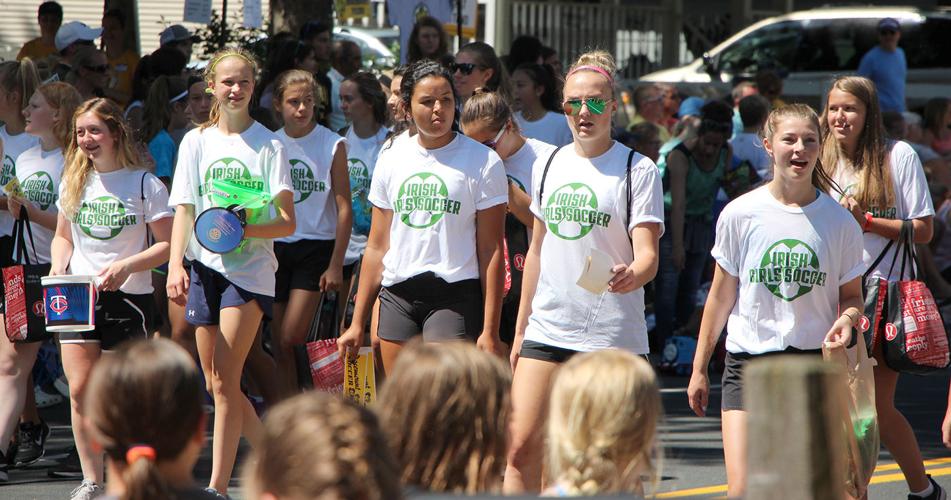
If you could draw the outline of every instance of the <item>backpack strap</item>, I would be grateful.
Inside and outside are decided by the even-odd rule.
[[[143,172],[140,181],[140,194],[141,204],[143,212],[142,216],[143,220],[141,221],[145,224],[146,240],[146,244],[145,248],[146,250],[151,247],[153,241],[148,224],[146,220],[146,209],[144,189],[144,185],[148,172]]]
[[[554,158],[558,152],[563,146],[558,146],[552,153],[549,158],[544,168],[542,175],[541,181],[539,187],[539,193],[538,197],[539,209],[542,210],[542,199],[545,185],[545,181],[551,164]]]
[[[631,205],[633,200],[632,171],[632,163],[635,152],[632,148],[627,159],[626,176],[627,193],[626,200],[626,209],[627,217],[626,219],[625,232],[633,245],[633,240],[629,228],[631,220]]]

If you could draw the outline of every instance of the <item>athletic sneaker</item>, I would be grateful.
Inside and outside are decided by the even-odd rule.
[[[22,467],[30,465],[36,462],[44,455],[45,449],[45,443],[50,433],[50,428],[42,419],[39,424],[29,423],[20,423],[18,431],[18,438],[19,446],[15,456],[15,463],[17,467]]]
[[[908,500],[947,500],[947,494],[945,490],[937,483],[932,479],[931,475],[926,475],[933,488],[932,494],[924,497],[916,495],[908,494]]]
[[[231,497],[225,494],[223,494],[219,492],[215,489],[210,487],[204,488],[204,492],[208,493],[215,496],[218,500],[231,500]]]
[[[92,500],[104,494],[105,492],[104,488],[93,481],[84,479],[79,486],[74,489],[70,494],[70,500]]]
[[[77,479],[81,479],[83,476],[80,462],[76,448],[72,447],[68,452],[67,457],[61,461],[55,466],[48,470],[48,476],[52,478]]]

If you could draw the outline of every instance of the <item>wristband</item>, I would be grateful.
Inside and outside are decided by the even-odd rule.
[[[850,322],[853,326],[855,325],[856,317],[857,316],[850,315],[848,311],[844,311],[840,316],[845,316],[849,318]]]
[[[862,227],[863,232],[868,232],[872,221],[873,217],[872,213],[868,212],[866,212],[864,216],[865,221]]]

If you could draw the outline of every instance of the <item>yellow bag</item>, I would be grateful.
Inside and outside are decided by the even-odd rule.
[[[824,343],[822,347],[823,357],[826,361],[843,366],[847,375],[848,397],[848,418],[843,414],[844,424],[847,430],[848,468],[846,476],[846,491],[852,498],[861,498],[865,493],[876,466],[880,445],[879,430],[875,402],[875,392],[873,368],[877,362],[873,359],[869,358],[864,340],[860,337],[853,347],[847,347],[840,342]],[[853,329],[853,334],[862,336]]]
[[[371,347],[361,347],[357,358],[348,358],[345,364],[344,395],[352,401],[363,406],[368,406],[376,400],[376,388],[374,355]]]

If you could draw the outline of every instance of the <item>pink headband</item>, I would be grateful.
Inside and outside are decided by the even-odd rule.
[[[607,71],[599,67],[590,65],[583,65],[573,68],[568,74],[566,78],[571,76],[573,74],[578,72],[582,70],[589,70],[594,71],[602,75],[607,78],[610,83],[613,84],[614,80]]]

